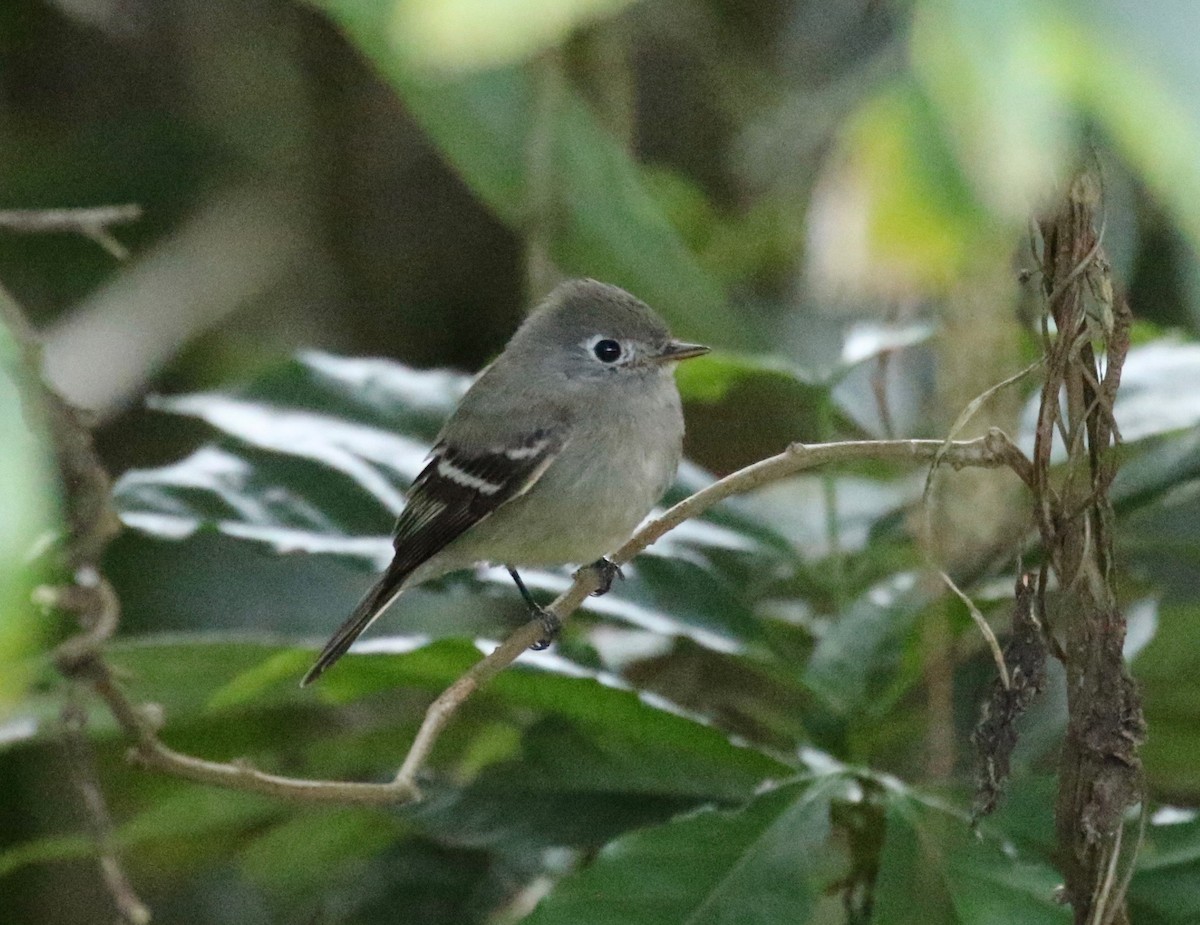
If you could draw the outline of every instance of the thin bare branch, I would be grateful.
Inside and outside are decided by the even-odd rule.
[[[976,397],[964,408],[947,433],[943,447],[949,447],[961,431],[987,400],[1005,388],[1018,382],[1039,368],[1044,362],[1044,358],[1040,358],[1021,370],[987,389]],[[1014,445],[1016,453],[1008,462],[1027,485],[1031,485],[1032,464]],[[927,508],[935,472],[942,460],[942,453],[937,453],[934,458],[926,479],[923,496]],[[1019,464],[1017,457],[1025,462]]]
[[[994,429],[982,438],[948,444],[938,440],[852,441],[816,445],[792,444],[782,453],[750,465],[719,480],[683,500],[645,525],[610,558],[617,565],[625,564],[678,525],[702,513],[723,499],[750,491],[810,469],[856,461],[929,462],[941,451],[943,461],[957,470],[965,467],[1014,468],[1020,473],[1019,460],[1029,461],[1002,431]],[[442,729],[462,703],[476,690],[519,657],[543,632],[540,620],[530,620],[450,687],[431,705],[396,779],[416,787],[415,781]],[[572,586],[547,608],[562,621],[571,615],[596,587],[596,577],[587,568],[577,572]]]
[[[25,234],[70,233],[82,235],[96,242],[119,261],[128,258],[128,251],[112,234],[110,228],[115,225],[125,224],[138,220],[143,214],[141,206],[134,204],[119,204],[99,207],[28,210],[0,210],[0,230]]]
[[[156,721],[126,696],[102,657],[99,637],[78,637],[59,648],[59,664],[66,675],[85,675],[124,731],[136,741],[130,758],[146,768],[202,783],[309,803],[368,804],[402,803],[420,798],[416,780],[442,730],[469,697],[523,654],[545,632],[540,620],[530,620],[451,685],[429,706],[422,724],[395,778],[389,783],[363,783],[290,778],[262,772],[243,762],[219,763],[176,752],[160,741]],[[679,524],[699,515],[721,500],[813,468],[854,461],[928,462],[942,449],[945,462],[955,468],[1011,466],[1016,449],[1002,432],[994,431],[985,437],[949,445],[937,440],[863,441],[813,445],[792,444],[787,450],[723,478],[686,499],[646,525],[612,557],[617,564],[626,563]],[[566,619],[597,589],[597,576],[589,569],[580,569],[571,587],[548,607],[559,619]],[[99,590],[105,608],[117,607],[116,595]],[[101,615],[96,624],[113,625],[116,615]]]
[[[119,526],[109,495],[110,481],[93,448],[90,432],[75,412],[40,376],[41,355],[36,335],[16,301],[0,285],[0,320],[18,346],[20,367],[13,377],[21,392],[23,409],[32,427],[44,422],[52,442],[66,503],[67,533],[60,551],[63,564],[72,572],[73,583],[55,591],[39,590],[43,598],[53,594],[53,603],[78,615],[81,632],[61,648],[59,665],[77,662],[85,651],[98,662],[101,647],[117,628],[117,598],[98,571],[97,562]],[[82,704],[81,678],[69,676],[63,710],[64,744],[73,781],[82,798],[95,847],[101,878],[122,922],[128,925],[143,925],[150,921],[150,912],[137,895],[120,862],[110,814],[95,769],[95,762],[86,735],[86,712]]]
[[[1000,645],[994,632],[970,597],[958,587],[946,572],[939,572],[940,577],[949,588],[966,606],[972,618],[988,645],[997,668],[1003,688],[1007,690],[1012,689],[1008,671]]]
[[[68,759],[66,763],[73,782],[81,797],[95,846],[102,878],[123,925],[147,925],[151,919],[150,911],[140,899],[128,879],[120,862],[112,820],[98,777],[94,753],[86,734],[87,720],[82,698],[81,682],[75,681],[70,684],[62,716],[63,733],[62,742]]]
[[[415,797],[403,783],[377,784],[297,779],[264,773],[243,761],[224,763],[205,760],[176,751],[165,745],[158,736],[159,717],[151,710],[136,704],[122,691],[103,655],[103,645],[119,620],[119,600],[106,581],[99,579],[92,590],[73,585],[60,596],[59,603],[93,614],[85,618],[91,625],[90,629],[66,641],[55,652],[56,665],[66,678],[86,680],[105,703],[122,730],[136,741],[130,752],[130,759],[141,766],[197,782],[313,803],[383,804],[407,801]]]

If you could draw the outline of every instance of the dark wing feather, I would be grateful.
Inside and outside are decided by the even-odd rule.
[[[435,446],[431,460],[415,481],[408,494],[407,503],[396,524],[394,545],[396,552],[392,567],[407,573],[415,569],[504,503],[528,490],[562,448],[562,430],[539,429],[515,445],[471,454],[444,444]]]
[[[356,638],[391,604],[412,572],[506,502],[528,491],[558,454],[565,443],[565,426],[539,428],[508,445],[470,452],[447,445],[444,441],[435,446],[429,462],[408,491],[406,505],[396,523],[394,545],[396,555],[386,571],[329,641],[301,683],[302,687],[313,682],[348,650]]]

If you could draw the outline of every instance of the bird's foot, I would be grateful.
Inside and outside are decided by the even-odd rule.
[[[540,607],[530,609],[531,618],[540,620],[544,634],[530,647],[535,651],[542,651],[549,647],[561,632],[562,622],[560,618],[550,611]]]
[[[537,652],[546,649],[556,639],[562,628],[562,622],[560,618],[550,611],[537,604],[517,571],[511,567],[507,568],[529,610],[530,618],[540,620],[543,628],[543,635],[530,647]]]
[[[591,592],[591,596],[602,596],[610,590],[615,579],[619,578],[624,581],[625,576],[620,566],[607,558],[600,558],[579,571],[590,570],[596,575],[598,583],[597,588]]]

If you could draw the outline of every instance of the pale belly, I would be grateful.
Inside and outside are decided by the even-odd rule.
[[[674,477],[681,452],[682,418],[675,398],[674,415],[657,415],[660,427],[646,428],[643,421],[629,420],[605,443],[604,452],[588,452],[572,442],[526,494],[510,501],[444,550],[445,555],[463,566],[483,561],[514,566],[542,566],[589,563],[618,549],[659,501]]]

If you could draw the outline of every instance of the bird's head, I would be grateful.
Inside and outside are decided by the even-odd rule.
[[[707,354],[709,347],[674,340],[662,319],[644,303],[620,288],[589,279],[566,281],[556,287],[526,321],[511,343],[509,348],[532,353],[541,368],[549,368],[569,381],[582,383],[631,381],[651,376],[669,376],[675,362]]]

